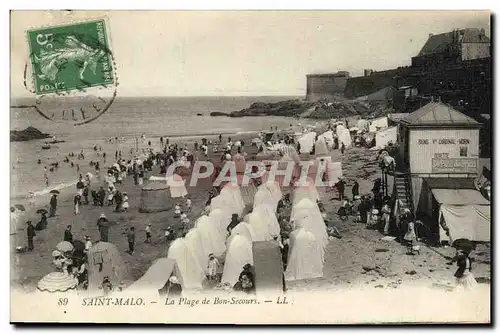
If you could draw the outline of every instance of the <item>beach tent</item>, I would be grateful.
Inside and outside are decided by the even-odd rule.
[[[167,211],[173,208],[173,201],[168,191],[168,185],[164,182],[152,182],[143,186],[141,190],[141,196],[140,203],[139,212],[144,213],[158,212]]]
[[[305,228],[299,228],[291,233],[290,240],[289,253],[287,267],[285,274],[285,279],[289,281],[305,279],[309,279],[323,277],[323,257],[321,248],[314,234]]]
[[[158,297],[159,291],[161,289],[165,286],[171,276],[176,276],[183,288],[184,286],[182,275],[175,261],[167,258],[160,258],[155,260],[143,276],[136,281],[127,288],[125,292],[135,293],[139,293],[142,295],[150,294],[152,298]]]
[[[315,181],[311,178],[307,178],[307,180],[303,183],[299,180],[294,190],[293,191],[293,203],[298,203],[301,199],[306,198],[310,199],[311,201],[315,202],[320,199],[319,194],[317,190],[315,185]]]
[[[183,279],[183,288],[188,289],[201,289],[205,276],[204,270],[200,266],[191,249],[189,249],[184,238],[178,238],[171,243],[168,252],[168,258],[174,260],[177,264]]]
[[[326,131],[318,137],[318,139],[323,137],[326,143],[328,148],[330,149],[332,148],[334,144],[333,131]]]
[[[376,130],[388,128],[388,118],[386,117],[381,117],[379,118],[378,118],[371,120],[371,126],[375,127],[376,129]],[[370,132],[372,132],[371,129]]]
[[[237,234],[246,238],[251,242],[252,242],[254,238],[253,236],[253,232],[252,228],[250,224],[244,221],[242,221],[231,230],[231,233],[227,240],[226,244],[229,245],[232,240]],[[249,219],[251,215],[247,215],[246,218]]]
[[[253,208],[252,215],[259,215],[261,219],[267,222],[268,228],[269,233],[273,236],[279,236],[280,232],[280,228],[275,212],[275,208],[268,204],[261,204]]]
[[[338,126],[337,129],[337,134],[339,142],[339,146],[341,142],[342,143],[346,146],[345,147],[347,148],[351,146],[352,142],[350,131],[346,128],[342,126]]]
[[[320,157],[329,156],[330,153],[327,144],[325,137],[323,137],[319,136],[315,143],[315,155],[316,157]]]
[[[300,152],[298,152],[302,154],[306,153],[310,153],[312,150],[315,142],[316,136],[316,132],[309,132],[304,134],[298,139],[298,143],[300,144]]]
[[[297,151],[295,147],[291,145],[284,145],[280,150],[283,156],[282,159],[291,160],[291,161],[300,162],[300,158]]]
[[[282,257],[280,247],[278,242],[273,240],[274,241],[256,241],[252,245],[255,279],[255,286],[257,293],[269,291],[278,292],[282,292],[284,288],[283,283],[283,268]]]
[[[211,207],[211,211],[209,215],[209,216],[211,223],[214,228],[218,233],[221,238],[225,239],[226,237],[227,232],[226,230],[231,221],[231,214],[233,214],[229,211],[224,210],[224,208],[216,208],[212,209]]]
[[[277,203],[275,199],[269,188],[264,185],[260,185],[262,186],[259,186],[254,198],[253,208],[254,206],[254,208],[261,204],[265,204],[270,205],[276,210],[278,202]]]
[[[233,212],[231,213],[236,213],[240,216],[242,214],[245,208],[245,203],[241,193],[241,190],[239,185],[231,184],[233,183],[229,183],[225,185],[221,191],[220,196],[227,199],[228,202],[232,202],[233,208],[232,207]]]
[[[339,180],[343,175],[342,168],[342,162],[336,162],[328,161],[327,164],[327,169],[328,181],[330,184],[334,184],[338,182]]]
[[[310,231],[315,235],[317,241],[325,248],[328,242],[328,237],[324,220],[322,215],[316,203],[306,198],[298,202],[299,203],[294,203],[292,207],[291,220],[295,222],[296,228],[304,227]]]
[[[246,238],[240,235],[235,235],[234,237],[228,245],[228,249],[226,255],[221,283],[229,283],[232,287],[238,280],[239,276],[243,269],[243,265],[249,264],[253,265],[252,243]]]
[[[211,252],[203,247],[208,245],[201,245],[201,237],[199,232],[197,228],[191,228],[185,236],[184,238],[187,248],[191,251],[195,258],[195,260],[198,264],[201,269],[206,272],[208,263],[208,256]]]
[[[173,198],[181,198],[185,197],[188,193],[187,190],[185,186],[185,181],[181,176],[177,174],[173,174],[171,177],[167,177],[166,181],[170,191],[170,196]]]
[[[238,153],[236,153],[233,157],[232,159],[235,165],[237,175],[238,174],[244,174],[245,172],[246,166],[246,162],[244,156]]]
[[[251,226],[252,236],[253,241],[264,241],[273,240],[273,236],[271,226],[266,219],[266,216],[260,213],[254,211],[248,215],[247,219],[250,226]]]
[[[377,132],[375,138],[376,145],[375,147],[376,149],[380,149],[384,148],[390,143],[396,144],[397,142],[397,126],[394,126]]]
[[[368,120],[363,119],[359,119],[357,123],[357,126],[359,130],[363,131],[367,131],[369,130],[369,126],[370,124]]]
[[[196,222],[195,227],[199,232],[199,241],[204,252],[208,254],[212,253],[216,256],[219,256],[226,251],[225,241],[223,237],[215,227],[209,216],[203,215]]]
[[[88,275],[88,289],[93,292],[97,291],[101,285],[105,276],[109,277],[110,281],[113,286],[117,286],[122,283],[123,280],[127,273],[127,268],[116,245],[106,242],[101,241],[92,245],[88,252],[87,257],[88,267],[87,265]]]

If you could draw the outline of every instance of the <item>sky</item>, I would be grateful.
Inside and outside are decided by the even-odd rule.
[[[408,65],[425,43],[430,33],[438,34],[457,28],[484,28],[490,37],[490,13],[483,11],[412,12],[384,11],[365,12],[361,11],[135,11],[90,11],[70,12],[12,11],[11,16],[11,97],[31,96],[23,87],[23,73],[28,54],[26,30],[33,28],[66,22],[76,22],[91,18],[108,17],[112,51],[115,57],[120,84],[118,93],[123,96],[223,96],[306,95],[306,74],[335,72],[341,70],[350,72],[352,77],[362,75],[364,69],[384,70]]]

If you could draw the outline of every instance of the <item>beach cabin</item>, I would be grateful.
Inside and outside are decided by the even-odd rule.
[[[455,239],[462,237],[481,239],[489,239],[489,215],[489,203],[475,187],[474,180],[479,174],[479,134],[481,123],[441,102],[431,102],[400,120],[398,138],[400,161],[394,180],[393,197],[399,199],[400,206],[409,208],[419,218],[427,224],[429,236],[441,240],[448,237],[441,226],[447,226],[451,229],[449,237]],[[451,211],[458,214],[453,215]]]

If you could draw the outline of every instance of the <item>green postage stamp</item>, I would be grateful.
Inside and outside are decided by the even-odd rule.
[[[109,46],[105,19],[29,30],[27,33],[33,74],[33,82],[37,96],[50,93],[67,92],[75,90],[81,90],[91,87],[112,85],[114,81],[113,70],[113,61]]]

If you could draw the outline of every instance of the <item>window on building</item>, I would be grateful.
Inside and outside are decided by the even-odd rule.
[[[460,157],[465,157],[469,156],[466,154],[468,153],[467,150],[467,146],[463,146],[461,147],[460,148]]]

